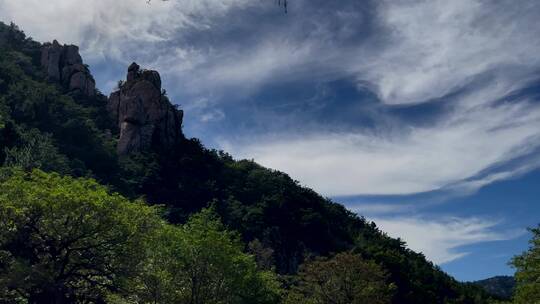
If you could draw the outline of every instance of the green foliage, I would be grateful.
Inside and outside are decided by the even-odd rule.
[[[5,102],[2,102],[0,99],[0,132],[2,132],[4,128],[5,128],[8,121],[8,109],[6,106]],[[0,85],[1,87],[3,81],[1,78],[0,81]]]
[[[56,299],[54,303],[93,303],[109,298],[112,302],[180,304],[187,303],[199,304],[208,303],[278,303],[280,296],[280,287],[272,272],[258,270],[254,257],[243,252],[243,245],[236,233],[228,232],[213,212],[208,209],[196,214],[184,225],[180,227],[169,225],[162,221],[155,208],[147,206],[141,201],[131,202],[117,194],[111,194],[108,189],[89,179],[76,179],[36,170],[28,173],[15,169],[2,171],[0,183],[0,269],[4,275],[0,279],[0,302],[15,299],[22,303],[42,303],[47,299]]]
[[[91,98],[78,97],[76,102],[72,96],[64,95],[57,86],[49,84],[44,81],[44,75],[39,67],[40,45],[28,38],[14,26],[6,26],[0,23],[0,127],[0,161],[5,160],[4,149],[19,145],[31,145],[20,131],[36,129],[42,134],[48,134],[50,146],[54,144],[59,154],[64,155],[69,159],[69,173],[78,176],[93,174],[102,181],[109,182],[116,177],[109,173],[119,171],[115,153],[115,142],[105,133],[105,128],[113,129],[106,113],[106,98],[100,94]],[[26,148],[19,146],[15,152],[23,159]],[[31,164],[33,159],[26,163]]]
[[[304,264],[301,268],[299,273],[297,286],[293,287],[285,303],[304,303],[323,304],[327,303],[344,304],[359,304],[363,303],[378,304],[384,304],[391,303],[395,287],[393,284],[388,282],[388,277],[384,270],[378,265],[372,261],[363,260],[359,255],[348,253],[340,253],[330,259],[319,258]]]
[[[243,253],[243,245],[236,233],[228,232],[214,213],[209,209],[205,209],[200,213],[192,216],[188,222],[181,227],[169,226],[157,237],[153,246],[154,250],[145,272],[134,280],[135,284],[128,297],[137,303],[191,303],[195,304],[244,303],[278,303],[280,296],[280,288],[274,274],[270,272],[258,270],[253,256]]]
[[[274,254],[274,250],[268,247],[265,247],[258,239],[254,239],[254,240],[248,243],[248,249],[251,254],[255,257],[255,260],[259,269],[266,270],[274,270],[274,260],[273,256]]]
[[[423,255],[408,249],[400,239],[394,239],[386,236],[376,228],[375,224],[371,224],[371,229],[363,229],[356,239],[354,252],[360,254],[367,259],[373,260],[384,267],[389,273],[391,281],[397,285],[396,298],[401,300],[397,303],[486,303],[491,297],[478,286],[460,283],[440,270],[438,267],[427,261]]]
[[[12,23],[8,25],[0,22],[0,50],[17,50],[25,54],[32,59],[34,63],[39,63],[40,58],[39,43],[35,42],[31,38],[27,38],[23,31],[20,30],[16,24]]]
[[[58,299],[58,303],[92,301],[104,296],[107,292],[121,286],[122,281],[134,275],[144,258],[145,250],[150,235],[163,224],[153,208],[146,206],[141,202],[131,202],[116,194],[110,194],[106,188],[89,179],[77,179],[36,171],[27,174],[17,170],[2,171],[4,176],[0,183],[0,251],[3,258],[0,266],[4,275],[0,280],[0,290],[6,294],[15,294],[33,303],[50,298]]]
[[[52,137],[48,134],[43,135],[36,128],[29,131],[21,132],[20,137],[20,143],[11,148],[5,148],[5,165],[20,167],[28,170],[36,168],[46,171],[54,171],[59,173],[66,174],[70,172],[69,161],[67,157],[59,153],[58,149],[54,144]]]
[[[164,203],[169,207],[168,219],[173,222],[183,222],[189,214],[207,206],[210,201],[216,202],[216,209],[227,226],[240,232],[245,243],[258,239],[264,246],[273,250],[273,260],[277,271],[282,274],[295,273],[302,262],[305,254],[326,255],[331,253],[350,249],[353,245],[355,232],[366,227],[366,223],[340,205],[323,198],[311,190],[300,186],[286,174],[266,169],[251,161],[234,161],[226,154],[204,149],[197,140],[186,141],[178,150],[156,156],[157,167],[140,188],[150,201]]]
[[[516,269],[515,279],[516,279],[515,303],[522,304],[536,304],[540,303],[540,225],[536,228],[529,229],[533,235],[533,236],[529,243],[530,243],[530,248],[525,252],[513,258],[511,263]]]
[[[191,290],[188,295],[189,303],[268,303],[275,302],[275,297],[266,298],[264,290],[269,284],[275,288],[276,284],[269,272],[258,272],[254,257],[242,253],[243,245],[236,233],[227,232],[224,227],[209,208],[191,218],[183,228],[184,240],[180,248],[180,253],[184,263],[181,269],[187,284]]]
[[[514,277],[510,276],[496,276],[494,277],[474,282],[474,284],[480,286],[492,295],[499,297],[502,299],[509,300],[511,299],[515,288],[516,283]]]

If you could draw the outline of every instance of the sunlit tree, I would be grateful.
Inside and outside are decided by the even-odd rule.
[[[515,257],[514,258],[511,263],[516,269],[515,279],[516,279],[515,303],[522,304],[536,304],[540,303],[540,225],[536,228],[530,229],[533,235],[532,239],[529,241],[530,245],[529,249],[525,252]]]
[[[365,303],[376,304],[383,304],[390,303],[394,292],[394,284],[388,283],[386,273],[376,263],[362,259],[359,255],[348,253],[340,253],[330,259],[324,259],[320,258],[310,262],[305,263],[301,268],[299,275],[299,281],[289,294],[286,303],[299,303],[322,304],[330,303],[341,304],[361,304]]]
[[[227,231],[220,221],[210,209],[206,209],[191,217],[187,224],[180,227],[168,226],[160,232],[152,242],[151,256],[145,266],[145,271],[132,280],[132,286],[125,298],[137,303],[192,304],[245,303],[278,303],[280,298],[279,285],[273,273],[269,271],[259,271],[254,257],[243,252],[243,245],[236,233]]]
[[[146,248],[149,238],[163,223],[154,208],[147,206],[140,201],[132,202],[116,194],[112,194],[103,186],[90,179],[76,179],[55,174],[48,174],[38,170],[27,173],[17,170],[4,170],[0,185],[0,267],[2,274],[0,278],[0,296],[1,300],[18,298],[31,303],[78,303],[95,301],[103,297],[109,292],[121,287],[123,281],[137,273],[145,260]]]

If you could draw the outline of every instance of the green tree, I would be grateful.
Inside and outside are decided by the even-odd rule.
[[[19,143],[15,146],[11,148],[4,148],[5,160],[4,164],[7,166],[16,166],[27,170],[36,168],[46,171],[53,171],[64,174],[70,173],[69,162],[68,158],[60,153],[54,143],[52,137],[48,134],[42,134],[36,129],[32,129],[28,131],[23,131],[20,137]]]
[[[84,303],[96,301],[111,291],[122,287],[124,281],[139,272],[146,258],[146,247],[151,236],[163,223],[154,208],[144,205],[141,201],[131,202],[119,195],[109,193],[107,189],[90,179],[76,179],[55,174],[48,174],[38,170],[27,173],[17,170],[3,170],[0,183],[0,267],[2,274],[0,278],[0,293],[2,301],[13,302],[18,299],[25,303]]]
[[[367,261],[361,258],[361,256],[349,253],[340,253],[330,259],[319,258],[313,261],[305,263],[301,268],[299,274],[299,281],[296,287],[294,286],[288,296],[286,303],[335,304],[360,304],[364,303],[377,304],[382,304],[391,303],[392,296],[394,292],[394,285],[387,282],[387,275],[382,268],[372,261]]]
[[[141,201],[132,202],[117,194],[111,194],[107,188],[90,179],[66,177],[37,170],[27,172],[14,168],[0,170],[0,290],[0,303],[102,303],[106,300],[111,303],[215,304],[254,303],[278,303],[280,299],[280,287],[273,272],[259,270],[254,257],[243,252],[244,246],[237,233],[228,232],[212,210],[206,209],[195,215],[183,226],[169,225],[162,220],[155,207],[149,207]]]
[[[516,287],[514,299],[515,303],[520,304],[536,304],[540,303],[540,225],[536,228],[529,229],[533,235],[532,239],[529,241],[530,245],[529,249],[525,252],[513,258],[511,263],[516,269],[515,280],[516,278]]]
[[[253,303],[278,303],[280,295],[278,282],[272,272],[258,270],[257,265],[253,256],[243,253],[243,246],[237,233],[227,231],[211,209],[205,209],[200,213],[192,216],[186,224],[180,227],[168,226],[154,241],[153,246],[154,250],[143,274],[133,281],[133,289],[126,298],[136,303],[184,303],[188,304]]]
[[[248,243],[248,249],[251,254],[255,257],[256,262],[259,269],[268,270],[273,270],[274,266],[273,253],[274,253],[273,249],[264,246],[258,239],[254,239],[254,240]]]

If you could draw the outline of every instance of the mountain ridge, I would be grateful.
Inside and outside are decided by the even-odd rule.
[[[144,197],[149,203],[162,204],[166,207],[165,217],[172,223],[184,223],[190,215],[210,205],[214,207],[227,227],[240,233],[244,242],[248,244],[256,240],[272,250],[275,270],[282,276],[294,276],[303,262],[313,256],[331,256],[337,253],[349,251],[382,265],[398,288],[393,303],[486,303],[491,298],[472,284],[458,282],[430,262],[421,254],[408,249],[402,240],[390,238],[374,224],[351,212],[341,205],[321,196],[309,188],[303,187],[284,173],[267,169],[252,161],[234,159],[226,152],[206,149],[197,139],[184,137],[181,128],[183,113],[175,108],[162,94],[159,73],[152,71],[141,71],[136,64],[129,67],[126,82],[108,98],[87,84],[93,77],[88,69],[72,66],[82,64],[73,53],[74,47],[68,46],[69,57],[77,60],[58,60],[59,66],[67,62],[65,74],[49,67],[58,61],[52,57],[50,47],[57,48],[55,43],[42,45],[28,38],[17,27],[0,24],[0,119],[0,143],[5,149],[0,152],[0,164],[14,162],[6,151],[40,150],[47,149],[50,153],[43,158],[37,153],[22,163],[25,168],[38,168],[74,176],[92,176],[101,183],[129,198]],[[39,144],[28,141],[28,134],[33,133],[48,140]],[[156,115],[149,115],[148,109],[158,109]],[[143,82],[145,89],[135,88]]]
[[[509,300],[512,298],[516,284],[515,278],[512,276],[496,276],[488,278],[482,280],[474,281],[473,283],[485,289],[489,293],[502,299]]]

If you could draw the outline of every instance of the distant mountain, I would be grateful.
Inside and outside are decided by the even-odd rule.
[[[489,293],[495,296],[505,299],[510,299],[512,296],[514,288],[516,283],[514,277],[510,276],[497,276],[483,280],[475,281],[474,284],[482,287]]]

